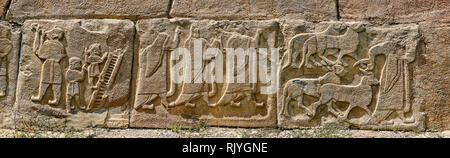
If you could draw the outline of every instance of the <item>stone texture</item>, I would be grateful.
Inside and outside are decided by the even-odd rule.
[[[281,28],[285,38],[286,50],[281,62],[282,68],[280,72],[280,86],[278,92],[278,122],[281,127],[289,128],[334,125],[346,127],[351,126],[364,129],[381,129],[385,130],[400,129],[424,129],[424,115],[420,104],[412,103],[412,93],[415,88],[412,84],[414,77],[412,71],[416,66],[420,43],[421,38],[418,25],[414,24],[387,26],[373,26],[369,24],[358,23],[325,22],[314,25],[299,20],[285,22]]]
[[[450,24],[441,24],[425,22],[420,24],[420,28],[421,32],[424,37],[422,45],[422,50],[418,57],[417,67],[414,71],[415,77],[415,83],[416,91],[414,92],[415,98],[414,103],[422,106],[426,113],[427,123],[427,128],[436,130],[437,129],[446,130],[450,129],[450,104],[449,100],[450,85],[449,81],[450,71],[449,69],[450,65]]]
[[[128,20],[117,20],[105,19],[103,20],[27,20],[22,27],[23,33],[19,75],[18,76],[16,107],[20,112],[17,118],[26,121],[30,118],[54,121],[68,126],[81,127],[96,126],[119,127],[128,127],[130,91],[131,75],[133,57],[134,23]]]
[[[166,16],[168,11],[169,0],[12,0],[9,12],[8,18],[20,20],[30,18],[129,18],[133,19],[137,18],[160,17]]]
[[[235,126],[250,127],[271,126],[276,124],[275,107],[275,95],[271,94],[264,95],[257,91],[264,87],[248,83],[232,83],[225,79],[225,83],[221,82],[206,83],[204,80],[198,83],[187,81],[195,81],[202,78],[197,75],[191,80],[185,80],[177,85],[174,81],[174,75],[179,74],[168,70],[178,64],[183,63],[168,55],[176,48],[185,48],[189,50],[190,56],[186,55],[181,58],[192,62],[194,66],[190,67],[195,71],[195,63],[203,63],[209,65],[214,62],[225,64],[225,60],[219,61],[220,56],[225,56],[225,48],[265,48],[276,47],[276,35],[278,31],[278,23],[274,21],[224,21],[177,19],[152,19],[137,21],[137,36],[139,45],[135,57],[137,62],[135,67],[136,77],[134,107],[131,114],[130,127],[170,128],[174,126],[184,127],[194,127],[202,124],[222,126]],[[199,47],[205,56],[201,58],[194,54],[194,41],[199,39],[203,47]],[[214,70],[209,71],[204,64],[199,66],[200,73],[210,76],[220,74],[220,71]],[[185,78],[190,64],[181,65],[181,78]],[[220,52],[213,55],[205,53],[207,48],[217,48]],[[231,69],[225,66],[224,69]]]
[[[5,14],[8,8],[7,8],[10,1],[11,0],[0,0],[0,15],[2,18]]]
[[[357,21],[362,20],[374,22],[381,24],[398,23],[412,23],[424,21],[437,22],[442,22],[446,23],[450,22],[450,1],[446,0],[375,0],[339,0],[339,5],[340,15],[342,19],[350,21],[355,20]]]
[[[170,16],[175,17],[192,17],[197,18],[220,19],[266,19],[284,17],[299,19],[306,19],[311,21],[330,20],[336,19],[336,5],[335,0],[317,0],[313,1],[305,0],[269,0],[265,1],[255,0],[230,0],[226,1],[216,0],[174,0],[171,9]]]
[[[12,128],[14,123],[13,124],[14,112],[13,107],[15,99],[15,95],[17,80],[18,62],[19,40],[20,36],[20,32],[18,28],[15,28],[10,24],[4,21],[0,22],[0,85],[0,128]]]

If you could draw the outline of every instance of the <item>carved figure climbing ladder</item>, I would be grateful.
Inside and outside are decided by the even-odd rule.
[[[112,84],[114,83],[114,79],[120,67],[120,65],[123,55],[123,53],[118,53],[118,55],[112,54],[114,53],[109,53],[108,56],[106,63],[105,61],[105,65],[103,68],[98,81],[96,84],[97,89],[95,89],[93,93],[87,108],[87,110],[90,110],[95,107],[101,107],[103,106],[105,102],[107,97],[105,94],[106,91],[110,89]]]

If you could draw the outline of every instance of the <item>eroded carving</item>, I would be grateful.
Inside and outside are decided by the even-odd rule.
[[[7,57],[11,51],[13,47],[13,44],[9,38],[11,37],[10,29],[8,29],[3,26],[0,29],[0,97],[4,97],[7,95],[8,83],[8,71],[7,67],[8,64]]]
[[[260,83],[249,82],[250,78],[256,78],[258,74],[248,72],[253,71],[252,65],[258,64],[257,56],[253,59],[245,52],[250,48],[254,48],[256,56],[259,52],[258,48],[275,48],[276,38],[275,38],[277,23],[270,21],[259,22],[255,21],[241,22],[176,19],[171,20],[165,19],[140,20],[137,26],[140,38],[139,63],[137,78],[136,82],[137,88],[133,110],[131,116],[131,127],[168,127],[175,124],[182,124],[187,127],[195,124],[198,120],[211,121],[207,124],[241,126],[259,126],[265,124],[270,124],[269,121],[274,119],[274,95],[263,95],[257,91],[262,88]],[[246,80],[242,82],[228,82],[233,77],[237,79],[238,75],[243,75]],[[242,49],[229,57],[227,48]],[[230,67],[225,59],[234,58]],[[229,70],[232,70],[232,77],[227,76]],[[255,119],[259,123],[250,123]]]
[[[67,113],[70,113],[70,111],[75,109],[75,107],[74,102],[78,105],[80,109],[86,109],[85,105],[82,105],[81,102],[80,97],[81,93],[80,82],[84,80],[86,67],[84,65],[82,68],[82,62],[80,58],[76,57],[71,57],[69,60],[69,67],[67,71],[66,72],[66,78],[68,82],[67,86],[66,95],[66,109]]]
[[[51,87],[51,91],[53,94],[53,99],[47,102],[49,104],[54,105],[59,103],[61,92],[62,74],[62,70],[60,62],[64,57],[66,57],[64,45],[60,42],[64,36],[64,31],[60,28],[56,27],[44,32],[38,24],[32,24],[32,29],[35,33],[33,47],[33,52],[36,56],[42,60],[41,71],[38,94],[31,97],[31,100],[36,101],[41,101],[46,93],[49,87]]]
[[[384,129],[399,128],[409,129],[423,126],[423,116],[418,107],[413,107],[411,103],[411,83],[410,63],[414,62],[417,46],[420,39],[416,26],[384,28],[373,28],[356,23],[348,24],[330,23],[325,31],[314,34],[308,33],[301,33],[292,37],[288,44],[288,49],[285,53],[280,74],[297,74],[298,78],[284,78],[279,91],[279,109],[280,123],[286,127],[313,126],[328,124],[336,124],[346,126],[352,125],[361,128],[380,128]],[[331,27],[336,25],[341,25],[341,34],[333,35],[328,34]],[[297,56],[299,48],[301,48],[301,56]],[[307,77],[317,75],[321,76],[317,78]],[[297,103],[294,107],[290,106],[291,103]],[[323,106],[327,110],[318,110]],[[303,109],[303,113],[294,109]],[[305,95],[310,96],[305,102]],[[301,58],[300,63],[295,58]],[[371,32],[369,37],[366,32]],[[334,56],[329,59],[329,55]],[[291,71],[300,71],[295,73]],[[312,57],[314,54],[317,58]]]
[[[31,20],[24,23],[24,34],[18,83],[19,90],[17,94],[18,98],[16,102],[18,110],[25,114],[32,116],[29,110],[36,111],[37,117],[54,117],[59,118],[63,117],[67,120],[63,123],[76,127],[99,126],[124,127],[128,125],[128,116],[127,107],[129,103],[132,62],[132,42],[134,24],[130,21],[124,20],[108,20]],[[90,28],[89,25],[96,25]]]

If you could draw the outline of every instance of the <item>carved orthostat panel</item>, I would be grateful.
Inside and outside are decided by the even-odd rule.
[[[351,126],[364,129],[407,129],[424,128],[424,116],[417,104],[412,104],[412,94],[414,90],[412,70],[415,62],[421,37],[416,24],[377,27],[361,23],[326,23],[312,24],[301,21],[290,21],[283,24],[282,29],[285,39],[285,45],[286,49],[280,63],[280,84],[278,92],[278,122],[280,126],[288,128],[321,126],[326,125],[336,125],[346,127]]]
[[[136,27],[139,46],[135,52],[135,68],[136,76],[133,107],[130,120],[130,127],[144,127],[165,128],[177,125],[183,127],[195,126],[199,123],[205,123],[210,125],[255,127],[260,126],[270,126],[276,124],[276,93],[262,93],[266,87],[271,86],[269,82],[262,82],[255,70],[260,61],[266,61],[267,66],[273,63],[274,67],[276,62],[268,59],[269,49],[263,57],[257,56],[262,53],[258,48],[276,48],[277,42],[278,23],[274,21],[222,21],[178,19],[153,19],[138,21]],[[243,50],[230,57],[226,48],[239,49]],[[243,54],[250,48],[257,48],[252,56]],[[234,82],[230,80],[235,77],[239,80],[239,73],[245,78],[242,82],[236,81]],[[276,74],[275,68],[269,69],[265,73]],[[178,49],[183,47],[185,51],[176,53]],[[228,77],[226,72],[232,72]],[[232,63],[226,65],[227,61]]]
[[[128,127],[128,107],[130,99],[130,89],[133,52],[134,23],[127,20],[106,20],[30,20],[25,22],[23,26],[22,50],[20,64],[16,105],[22,114],[42,116],[65,119],[68,125],[85,127],[93,125],[113,127]]]
[[[17,80],[18,62],[18,57],[19,43],[20,33],[18,29],[12,27],[12,25],[6,22],[0,22],[0,127],[7,128],[12,127],[13,121],[13,115],[12,111],[15,98],[15,92]]]

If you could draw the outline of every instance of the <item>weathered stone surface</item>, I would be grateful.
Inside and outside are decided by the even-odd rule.
[[[277,41],[278,23],[274,21],[224,21],[177,19],[153,19],[138,21],[137,26],[139,46],[135,53],[136,67],[135,65],[136,80],[133,109],[131,113],[130,127],[137,127],[168,128],[175,126],[188,127],[198,126],[203,123],[209,125],[254,127],[265,126],[271,126],[276,124],[276,102],[274,94],[262,94],[258,92],[265,87],[247,82],[243,83],[229,83],[225,76],[222,82],[215,80],[211,83],[207,83],[198,74],[202,74],[207,77],[214,77],[221,73],[218,69],[207,69],[215,62],[224,67],[223,73],[230,68],[225,66],[225,48],[241,48],[245,50],[250,47],[257,48],[275,48]],[[185,79],[187,74],[191,74],[192,78],[176,84],[173,80],[178,73],[170,70],[177,65],[181,65],[180,78]],[[183,62],[172,56],[174,48],[185,48],[190,52],[182,56]],[[244,72],[247,80],[249,76],[248,68],[239,67],[234,62],[233,64],[240,72]],[[206,53],[207,48],[216,48],[221,51],[214,54]],[[194,44],[197,39],[202,45],[196,48]],[[236,60],[244,59],[245,65],[252,65],[245,61],[245,56]],[[201,50],[200,55],[194,53],[195,49]],[[182,64],[188,61],[193,64]],[[199,62],[201,67],[195,67]],[[196,70],[201,71],[196,74]],[[201,82],[188,82],[197,81]]]
[[[397,23],[412,23],[424,21],[443,22],[450,22],[450,1],[446,0],[376,0],[339,0],[339,8],[342,19],[351,21],[354,20],[364,20],[378,23],[382,24]]]
[[[20,36],[20,32],[18,28],[14,28],[13,26],[6,22],[2,21],[0,24],[0,128],[13,128],[13,119],[14,117],[13,106],[15,99],[15,95],[17,80],[18,62],[19,40]]]
[[[221,19],[266,19],[284,17],[299,19],[306,19],[311,21],[330,20],[336,19],[336,5],[335,0],[317,0],[313,1],[307,0],[268,0],[264,1],[244,0],[230,0],[226,1],[216,0],[174,0],[172,6],[170,13],[170,16],[175,17],[193,17],[198,18]]]
[[[9,12],[8,18],[22,20],[20,19],[33,18],[121,18],[119,17],[135,19],[136,18],[161,17],[167,15],[169,3],[169,0],[12,0]]]
[[[449,97],[450,87],[450,83],[449,79],[450,73],[450,24],[441,24],[425,22],[420,24],[420,29],[423,36],[424,37],[422,45],[426,48],[419,54],[418,59],[417,68],[413,69],[415,74],[414,81],[415,79],[414,86],[416,89],[414,93],[415,97],[414,103],[422,106],[426,113],[427,123],[427,128],[436,130],[437,129],[446,130],[450,129],[450,101]]]
[[[68,126],[82,127],[93,126],[124,127],[128,126],[131,75],[133,55],[134,29],[134,23],[128,20],[117,20],[106,19],[102,20],[27,20],[22,27],[23,33],[19,75],[18,76],[16,107],[20,113],[19,119],[40,117],[53,119],[57,122],[66,122]]]
[[[282,67],[280,74],[280,86],[278,92],[278,122],[280,126],[288,128],[333,125],[348,127],[352,126],[364,129],[424,129],[424,115],[420,104],[413,103],[412,93],[415,89],[412,70],[416,68],[417,56],[421,38],[418,25],[414,24],[387,26],[373,26],[363,23],[348,23],[328,22],[312,25],[302,21],[288,21],[282,25],[282,32],[285,36],[286,49],[281,63]]]
[[[8,8],[7,9],[10,0],[0,0],[0,15],[2,18],[5,14]]]

